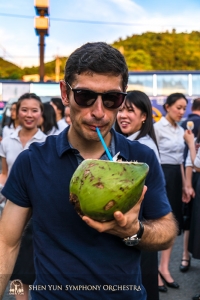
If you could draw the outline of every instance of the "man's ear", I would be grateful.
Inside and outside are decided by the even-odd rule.
[[[68,106],[69,104],[69,99],[67,93],[67,89],[66,84],[64,80],[61,80],[60,83],[60,87],[62,102],[64,106]]]

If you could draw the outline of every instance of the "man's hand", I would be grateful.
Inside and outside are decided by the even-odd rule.
[[[142,194],[139,200],[135,206],[126,213],[124,215],[121,211],[116,211],[114,214],[114,219],[113,221],[105,222],[102,223],[94,220],[86,216],[83,216],[82,219],[85,222],[91,227],[95,229],[100,232],[104,232],[118,236],[121,238],[125,238],[126,237],[131,236],[138,232],[139,228],[139,226],[138,217],[142,201],[147,190],[147,186],[144,186]]]

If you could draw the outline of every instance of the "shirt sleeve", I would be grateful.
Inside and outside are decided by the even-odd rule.
[[[199,148],[196,156],[194,162],[194,166],[198,168],[200,168],[200,148]]]
[[[2,191],[2,194],[8,199],[14,203],[20,206],[25,207],[30,207],[32,206],[29,198],[27,188],[31,172],[30,171],[30,163],[28,154],[28,150],[23,150],[25,151],[21,152],[15,161],[12,167],[11,171],[4,187]]]
[[[4,137],[8,136],[9,129],[7,125],[3,127],[2,132],[2,138],[6,138]]]
[[[6,157],[5,144],[5,140],[2,140],[0,144],[0,156],[2,157]]]

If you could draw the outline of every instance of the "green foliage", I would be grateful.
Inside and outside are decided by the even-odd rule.
[[[21,79],[23,74],[23,73],[22,69],[15,65],[1,58],[0,59],[0,79]]]
[[[144,70],[152,70],[151,59],[150,55],[143,50],[139,49],[139,50],[129,52],[129,51],[124,53],[125,57],[126,57],[127,63],[129,70],[135,70],[139,71]]]
[[[133,35],[123,40],[121,38],[117,41],[113,43],[113,46],[120,50],[124,55],[128,65],[129,69],[133,71],[136,70],[200,70],[200,32],[196,31],[189,33],[177,33],[173,29],[171,33],[167,31],[162,33],[147,32],[140,35]],[[143,55],[141,52],[137,52],[143,50]]]
[[[22,80],[22,76],[25,75],[30,75],[39,74],[39,66],[27,67],[26,67],[22,69],[19,67],[1,58],[0,59],[0,79],[15,79]],[[56,60],[53,60],[53,61],[45,63],[45,75],[55,80],[55,72]],[[64,70],[65,64],[67,60],[67,57],[61,57],[63,58],[59,58],[60,66],[60,78],[64,78]]]

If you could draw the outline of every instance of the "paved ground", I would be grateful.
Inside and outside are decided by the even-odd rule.
[[[180,284],[180,288],[177,290],[168,288],[168,292],[166,293],[160,293],[160,300],[191,300],[193,295],[197,294],[195,293],[200,293],[200,260],[191,259],[191,266],[190,270],[186,273],[181,273],[179,270],[179,266],[181,258],[182,252],[182,236],[178,236],[176,240],[173,250],[171,259],[170,268],[172,274],[175,280]],[[15,298],[14,297],[9,295],[9,285],[2,300],[15,300]]]
[[[173,249],[173,250],[171,258],[170,267],[171,274],[172,274],[174,279],[179,283],[180,287],[179,289],[173,289],[168,288],[168,292],[166,293],[160,293],[160,300],[191,300],[193,295],[200,293],[200,260],[192,259],[191,262],[191,267],[188,272],[184,273],[179,272],[179,267],[182,255],[182,242],[183,236],[178,236]]]

